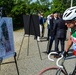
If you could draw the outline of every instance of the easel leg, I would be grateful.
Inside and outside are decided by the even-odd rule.
[[[34,31],[35,31],[35,35],[37,35],[36,29],[35,28],[35,24],[31,13],[30,17],[33,23]],[[40,49],[38,41],[37,42],[38,48],[41,60],[42,60]]]
[[[18,60],[21,50],[23,42],[25,35],[26,34],[24,34],[20,47],[19,54],[18,52],[17,60]]]
[[[1,70],[1,61],[0,63],[0,72]]]
[[[0,71],[1,69],[2,60],[3,60],[1,56],[0,59]]]
[[[37,42],[39,53],[41,59],[42,61],[42,58],[39,45],[38,40]]]
[[[17,71],[17,74],[19,75],[19,70],[18,69],[16,57],[16,52],[14,58]]]
[[[1,70],[1,63],[3,62],[0,62],[0,72]]]
[[[47,47],[46,52],[48,52],[50,43],[50,37],[47,44]]]
[[[28,42],[27,53],[27,57],[29,54],[29,47],[30,35],[28,37]]]

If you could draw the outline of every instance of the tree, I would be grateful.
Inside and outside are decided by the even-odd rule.
[[[4,7],[5,9],[6,14],[9,15],[10,14],[12,9],[14,5],[14,0],[0,0],[0,7]]]
[[[63,13],[69,6],[70,8],[70,0],[53,0],[51,10],[52,13],[56,11],[56,12]]]
[[[73,6],[76,6],[76,0],[73,0]]]

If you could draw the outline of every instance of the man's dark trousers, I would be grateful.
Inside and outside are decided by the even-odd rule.
[[[63,38],[55,38],[55,51],[58,52],[59,52],[58,48],[59,42],[60,40],[61,46],[61,52],[65,51],[64,50],[64,43],[65,39]]]
[[[53,42],[55,38],[54,39],[54,35],[52,35],[50,39],[49,49],[47,53],[49,54],[51,50]]]

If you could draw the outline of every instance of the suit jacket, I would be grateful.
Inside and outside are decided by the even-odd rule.
[[[40,18],[40,23],[43,27],[45,20],[43,16],[42,15]]]
[[[59,18],[54,19],[56,18],[51,18],[50,21],[50,35],[53,35],[53,28],[54,24],[58,19]]]
[[[54,23],[53,30],[54,34],[56,38],[64,38],[65,39],[66,38],[66,34],[67,26],[65,25],[65,21],[64,20],[60,18],[61,19],[59,19]]]

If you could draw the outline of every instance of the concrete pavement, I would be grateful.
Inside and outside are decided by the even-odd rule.
[[[41,71],[46,68],[54,66],[56,66],[55,62],[53,62],[49,61],[47,56],[49,55],[46,54],[42,52],[46,51],[47,47],[47,43],[46,38],[44,38],[43,37],[42,42],[38,42],[42,58],[42,61],[40,58],[39,51],[38,47],[37,42],[38,41],[34,40],[34,36],[30,36],[29,47],[29,54],[27,57],[27,52],[28,42],[28,38],[26,34],[22,45],[22,46],[18,61],[16,62],[18,62],[18,66],[20,75],[38,75],[40,71]],[[8,63],[10,64],[3,65],[1,66],[0,75],[17,75],[17,73],[16,68],[14,63]],[[18,55],[20,47],[24,33],[24,30],[22,29],[18,31],[15,31],[14,34],[14,39],[15,49]],[[64,63],[68,71],[68,72],[72,72],[74,65],[76,59],[72,59],[70,60],[64,62],[66,63]],[[5,60],[2,62],[11,61],[13,60],[13,57],[10,58]],[[47,36],[47,27],[45,30],[45,33],[44,37],[48,37]],[[54,50],[54,44],[53,42],[52,50]],[[67,33],[67,37],[69,37],[69,36]],[[59,48],[60,50],[60,46],[59,44]],[[66,42],[67,44],[67,41]]]

